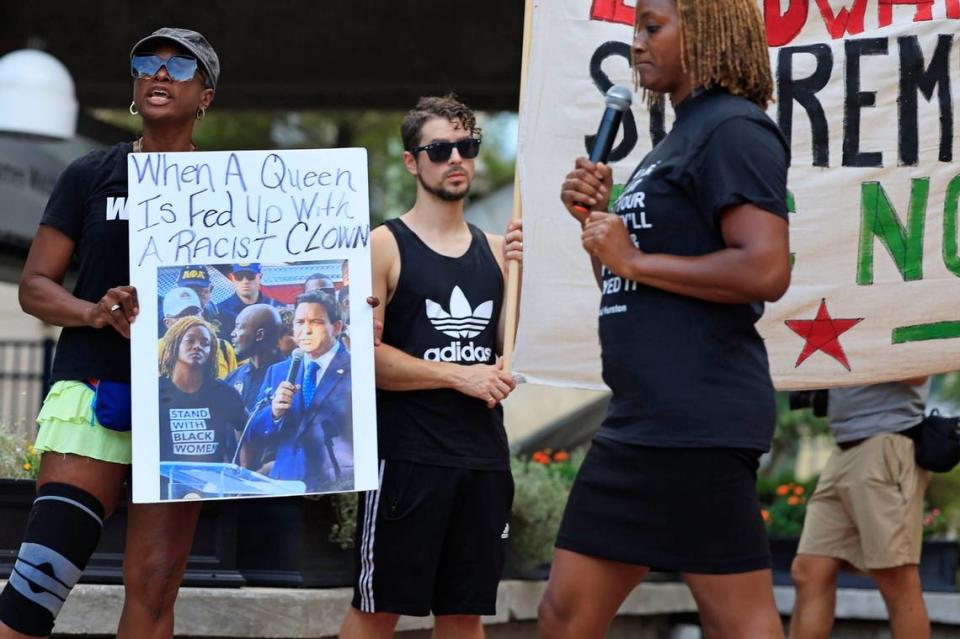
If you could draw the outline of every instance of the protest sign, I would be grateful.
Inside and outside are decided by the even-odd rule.
[[[371,308],[364,302],[370,293],[368,177],[365,149],[182,153],[134,153],[128,159],[129,196],[108,206],[108,214],[129,217],[131,283],[138,291],[140,313],[132,329],[133,443],[133,497],[136,502],[266,496],[376,489],[377,464]]]

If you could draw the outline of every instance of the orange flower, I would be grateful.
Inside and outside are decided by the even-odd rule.
[[[30,471],[32,468],[32,464],[31,464],[28,462],[27,462],[23,464],[23,470],[28,471]]]
[[[764,522],[769,522],[770,520],[770,514],[768,510],[766,509],[762,509],[761,511],[761,515]]]
[[[796,495],[803,495],[805,491],[804,487],[797,485],[793,490],[793,494]]]
[[[796,496],[790,496],[787,501],[788,505],[792,506],[796,506],[800,503],[800,499]]]
[[[783,496],[787,495],[790,491],[790,486],[785,484],[781,484],[783,485],[778,486],[775,493],[779,496]]]
[[[563,462],[568,461],[570,457],[568,453],[564,451],[558,451],[553,455],[553,460],[557,462]]]
[[[547,465],[551,462],[549,455],[541,451],[536,451],[532,456],[532,460],[536,463]]]

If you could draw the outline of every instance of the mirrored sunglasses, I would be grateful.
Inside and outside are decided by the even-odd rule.
[[[420,151],[426,151],[428,157],[433,163],[445,162],[451,157],[453,149],[456,148],[460,156],[464,159],[472,159],[478,156],[481,141],[479,138],[467,137],[454,142],[444,141],[435,142],[425,145],[416,147],[410,151],[416,156]]]
[[[133,78],[152,78],[158,73],[161,67],[165,67],[168,75],[172,80],[182,82],[192,80],[196,74],[198,66],[197,59],[191,56],[175,55],[168,58],[163,58],[156,54],[136,54],[131,59],[131,74]]]

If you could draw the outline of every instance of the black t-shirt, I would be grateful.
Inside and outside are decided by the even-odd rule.
[[[399,219],[385,222],[397,241],[401,260],[401,271],[394,295],[386,307],[383,342],[421,359],[456,363],[461,365],[490,364],[496,362],[496,335],[503,294],[503,276],[483,232],[471,225],[472,242],[464,255],[455,258],[441,255],[430,248]],[[378,447],[381,458],[434,465],[487,470],[509,469],[509,452],[500,405],[490,411],[485,402],[450,389],[405,391],[377,390]]]
[[[219,380],[207,381],[196,393],[188,394],[177,388],[168,377],[160,377],[159,382],[159,411],[160,461],[215,462],[230,462],[236,450],[236,431],[241,431],[245,422],[245,413],[240,396],[236,390]]]
[[[71,163],[60,176],[48,201],[41,223],[59,230],[76,243],[75,256],[78,266],[78,278],[73,294],[80,299],[96,302],[112,287],[129,284],[127,204],[127,155],[132,149],[132,143],[122,143],[107,149],[94,151]],[[62,331],[56,352],[51,381],[93,378],[130,382],[130,343],[112,328],[67,327]]]
[[[613,399],[599,435],[622,442],[663,447],[738,447],[768,450],[775,421],[775,400],[764,343],[753,326],[763,313],[763,304],[724,304],[705,301],[630,282],[605,271],[599,319],[604,381],[613,389]],[[694,95],[677,106],[675,127],[641,162],[612,210],[621,216],[640,251],[694,257],[725,249],[721,226],[722,211],[728,206],[750,203],[786,219],[786,178],[790,150],[778,128],[755,104],[717,88]]]

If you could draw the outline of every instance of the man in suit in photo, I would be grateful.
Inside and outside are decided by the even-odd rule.
[[[342,325],[339,304],[329,295],[318,290],[299,295],[297,299],[293,323],[293,337],[304,358],[292,381],[287,381],[294,358],[290,357],[273,365],[267,370],[261,389],[261,397],[272,395],[271,402],[256,412],[251,423],[249,437],[255,448],[276,450],[275,458],[267,461],[260,471],[275,479],[305,481],[308,492],[319,492],[352,485],[353,467],[352,440],[352,385],[349,353],[338,340]]]

